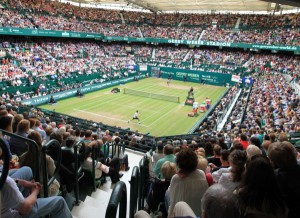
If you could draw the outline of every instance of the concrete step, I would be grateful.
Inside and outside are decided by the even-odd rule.
[[[106,203],[106,201],[93,198],[94,197],[87,196],[85,199],[84,203],[90,206],[92,206],[96,208],[101,208],[106,210],[106,209],[108,205],[108,200]]]
[[[83,202],[78,206],[75,206],[72,211],[72,215],[78,218],[86,218],[90,217],[105,218],[106,207],[105,209],[100,207],[98,208],[96,208],[87,204]]]
[[[100,189],[97,189],[96,191],[92,193],[91,197],[98,200],[105,202],[107,202],[108,204],[111,194],[112,193],[109,193]]]

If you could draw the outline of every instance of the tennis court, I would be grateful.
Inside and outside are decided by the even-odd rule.
[[[148,132],[152,135],[157,136],[170,135],[187,133],[204,114],[199,113],[198,117],[187,117],[188,112],[192,110],[192,106],[185,106],[184,103],[190,88],[193,87],[195,100],[201,103],[208,95],[211,99],[213,105],[227,89],[226,87],[213,86],[179,81],[172,81],[168,87],[166,79],[148,78],[139,81],[117,86],[122,92],[113,94],[110,92],[114,87],[97,91],[92,93],[86,94],[82,99],[77,97],[61,100],[55,105],[42,105],[41,108],[52,110],[69,115],[74,116],[123,128],[128,128],[144,133]],[[135,90],[148,94],[140,94],[141,96],[134,95],[134,93],[128,94],[123,93],[124,88]],[[139,110],[140,125],[137,120],[131,120],[136,110]],[[169,99],[168,96],[173,96],[169,98],[179,99],[179,103]],[[159,96],[160,99],[150,98],[148,97]]]

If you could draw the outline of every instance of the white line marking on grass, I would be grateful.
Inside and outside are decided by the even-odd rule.
[[[164,109],[170,107],[168,106],[172,106],[169,104],[165,106],[166,107],[161,108],[157,111],[153,113],[149,116],[144,119],[143,120],[143,121],[147,120],[152,117],[158,113],[161,113],[162,109],[163,111]]]
[[[157,119],[148,126],[150,127],[155,123],[170,113],[174,111],[174,109],[177,109],[177,107],[175,107],[171,110],[168,110],[170,111],[166,113]]]
[[[98,98],[99,98],[99,100],[95,100],[89,103],[85,103],[84,106],[84,107],[77,107],[79,108],[90,109],[98,107],[99,105],[103,105],[103,104],[117,100],[123,97],[124,93],[123,92],[119,93],[117,97],[111,97],[111,99],[109,100],[104,99],[101,97],[105,97],[105,98],[110,95],[113,95],[114,96],[118,94],[108,94],[97,96],[91,99]],[[90,107],[86,107],[88,105],[94,105]],[[95,105],[95,103],[97,103],[100,102],[99,104]],[[146,86],[146,87],[150,86],[154,86],[150,84],[151,85]],[[101,103],[102,102],[104,103]]]
[[[103,117],[111,120],[114,120],[123,122],[128,123],[128,120],[124,120],[120,119],[107,116],[95,113],[82,110],[77,109],[73,109],[74,111],[78,111],[84,113],[91,114],[99,117]],[[139,124],[133,123],[135,122],[130,122],[131,124],[135,124],[139,126],[149,127],[147,125]]]

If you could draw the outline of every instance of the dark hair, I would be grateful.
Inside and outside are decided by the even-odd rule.
[[[242,133],[240,136],[241,140],[246,141],[247,141],[248,138],[247,138],[246,134]]]
[[[198,163],[198,158],[195,152],[190,149],[182,149],[177,155],[176,159],[176,163],[179,169],[182,173],[188,174],[196,170]]]
[[[8,126],[9,128],[12,124],[13,117],[9,116],[4,116],[0,117],[0,129],[4,130],[8,130]]]
[[[90,130],[86,130],[84,136],[87,137],[91,137],[92,135],[92,131]]]
[[[240,209],[243,215],[246,211],[246,207],[253,209],[264,212],[270,214],[284,213],[286,209],[284,202],[280,194],[278,184],[275,177],[274,171],[272,167],[268,158],[262,155],[254,155],[248,163],[246,169],[240,188],[238,194]]]
[[[213,156],[213,147],[211,143],[212,142],[206,142],[203,147],[205,149],[205,153],[207,157],[209,156]]]
[[[233,182],[237,182],[241,181],[243,173],[245,169],[245,164],[247,160],[247,156],[246,151],[237,149],[237,150],[232,151],[229,156],[229,158],[230,162],[235,166],[233,167],[232,168],[231,172],[232,174],[232,178]]]
[[[229,150],[222,150],[221,153],[221,157],[223,161],[228,161],[228,159],[230,152]]]
[[[65,142],[66,147],[71,148],[73,147],[75,141],[74,137],[68,137]]]
[[[258,147],[259,148],[261,148],[261,143],[258,137],[251,137],[250,140],[251,144],[252,144]]]

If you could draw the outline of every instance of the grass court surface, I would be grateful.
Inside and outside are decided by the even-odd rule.
[[[103,123],[124,128],[129,128],[144,133],[148,132],[154,136],[162,136],[180,134],[186,134],[205,113],[201,113],[196,117],[187,117],[188,112],[192,110],[192,106],[185,106],[184,103],[190,87],[194,87],[194,94],[195,100],[201,104],[208,95],[211,99],[214,105],[227,88],[218,86],[202,85],[194,83],[178,81],[172,81],[168,87],[166,79],[148,78],[137,82],[133,82],[118,86],[122,92],[115,94],[111,94],[112,87],[87,94],[82,98],[75,97],[61,100],[55,105],[42,105],[41,108],[52,110],[68,115]],[[167,101],[131,95],[127,94],[123,94],[123,87],[137,90],[159,94],[176,96],[180,96],[180,103],[175,103]],[[137,120],[131,120],[136,110],[139,110],[140,125]]]

